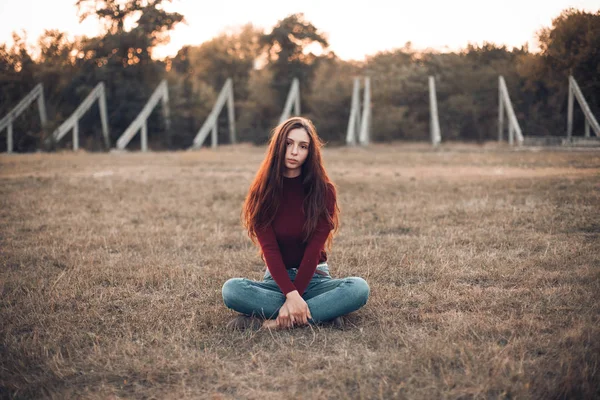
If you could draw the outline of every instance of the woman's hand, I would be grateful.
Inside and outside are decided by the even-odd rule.
[[[277,326],[280,328],[291,328],[295,325],[306,325],[309,318],[312,318],[307,304],[296,290],[288,293],[286,296],[286,300],[282,307],[280,308],[277,320]]]

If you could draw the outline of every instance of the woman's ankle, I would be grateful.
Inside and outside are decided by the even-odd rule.
[[[279,328],[277,324],[277,321],[272,319],[265,319],[262,326],[264,328],[276,330],[276,329],[280,329]]]

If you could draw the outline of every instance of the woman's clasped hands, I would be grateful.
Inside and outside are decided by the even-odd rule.
[[[286,294],[286,301],[280,309],[276,320],[278,329],[288,329],[296,326],[308,324],[309,319],[312,319],[308,306],[297,290],[295,290]]]

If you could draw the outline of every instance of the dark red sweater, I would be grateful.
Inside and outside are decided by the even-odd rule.
[[[284,295],[297,289],[301,296],[310,282],[318,264],[327,260],[327,255],[324,249],[325,242],[332,228],[323,214],[319,220],[315,231],[307,242],[303,242],[303,226],[305,219],[303,208],[303,203],[305,196],[302,180],[302,175],[295,178],[284,178],[282,198],[273,223],[269,226],[256,232],[268,269]],[[336,201],[335,188],[331,185],[328,191],[326,202],[327,211],[333,216]],[[298,272],[294,282],[290,280],[286,269],[298,268]]]

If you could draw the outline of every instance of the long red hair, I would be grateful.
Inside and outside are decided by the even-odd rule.
[[[256,231],[271,224],[278,209],[283,188],[287,136],[290,131],[297,128],[303,128],[310,138],[308,155],[302,166],[302,181],[305,194],[304,206],[305,221],[303,229],[305,243],[311,237],[321,216],[326,217],[332,229],[327,240],[327,249],[331,246],[333,235],[337,232],[339,225],[339,209],[336,202],[331,216],[326,207],[327,196],[331,194],[336,195],[334,185],[329,178],[325,170],[321,154],[323,143],[319,137],[315,128],[310,120],[300,117],[292,117],[273,129],[266,155],[251,185],[242,210],[242,222],[252,241],[256,244]]]

